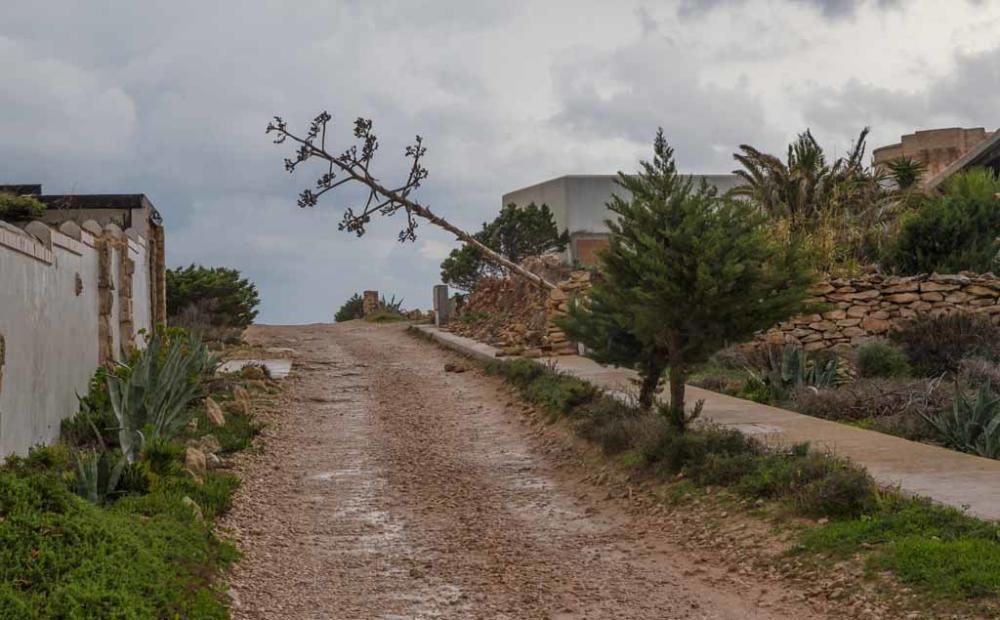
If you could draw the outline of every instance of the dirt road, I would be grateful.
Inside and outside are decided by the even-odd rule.
[[[797,618],[822,618],[774,581],[745,576],[725,587],[710,576],[726,567],[704,567],[704,559],[680,548],[669,534],[669,521],[627,513],[600,488],[582,480],[587,472],[564,456],[566,445],[552,439],[553,431],[530,424],[503,384],[476,371],[444,373],[444,364],[459,358],[405,334],[402,328],[353,324],[255,328],[250,337],[268,346],[291,347],[297,351],[296,369],[287,384],[287,405],[260,458],[247,470],[245,483],[225,524],[247,554],[230,579],[235,617],[288,619],[447,618],[521,619],[618,618]]]

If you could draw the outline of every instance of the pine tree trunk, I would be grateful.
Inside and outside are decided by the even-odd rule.
[[[671,335],[669,355],[670,418],[672,423],[678,430],[683,431],[686,425],[685,398],[685,384],[686,374],[683,357],[682,339],[680,332],[675,330]]]
[[[657,386],[665,368],[665,364],[657,362],[647,365],[639,370],[642,377],[638,405],[643,411],[647,411],[651,409],[655,401]]]

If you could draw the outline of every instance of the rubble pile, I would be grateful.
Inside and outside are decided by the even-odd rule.
[[[548,308],[549,304],[549,293],[522,278],[509,277],[505,278],[483,278],[461,307],[457,318],[449,324],[450,331],[497,347],[504,356],[520,355],[527,357],[541,357],[556,354],[559,347],[550,344]],[[555,254],[528,258],[521,265],[551,282],[558,282],[566,277],[568,270]],[[566,349],[568,345],[564,337],[556,343]]]

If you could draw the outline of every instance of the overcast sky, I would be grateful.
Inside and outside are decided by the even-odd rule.
[[[306,168],[290,177],[281,164],[289,149],[270,144],[263,127],[277,113],[297,129],[326,109],[345,133],[356,116],[371,117],[382,138],[379,174],[390,180],[403,172],[402,148],[417,133],[424,135],[430,176],[416,197],[460,225],[475,229],[499,209],[502,193],[562,174],[629,171],[648,154],[656,126],[663,126],[683,172],[730,172],[734,150],[743,142],[776,152],[807,126],[827,148],[841,153],[864,125],[873,126],[871,147],[891,142],[917,128],[1000,125],[1000,0],[682,0],[667,2],[512,0],[487,1],[137,0],[3,0],[0,36],[0,182],[42,182],[49,193],[146,193],[165,217],[169,265],[196,263],[237,267],[262,289],[261,322],[325,322],[348,295],[368,287],[406,298],[406,306],[427,308],[442,258],[454,244],[445,234],[423,225],[416,243],[399,245],[396,220],[376,221],[362,240],[336,229],[348,194],[329,195],[313,210],[295,207],[296,193],[315,181]]]

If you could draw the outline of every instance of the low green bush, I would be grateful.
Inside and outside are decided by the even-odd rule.
[[[906,355],[914,371],[922,376],[937,376],[947,373],[958,373],[963,359],[977,357],[992,361],[1000,360],[1000,326],[994,325],[988,316],[962,312],[937,317],[924,317],[916,319],[891,335],[892,339],[899,344]]]
[[[139,515],[132,504],[152,496],[127,498],[107,507],[96,506],[73,494],[60,471],[29,472],[21,461],[0,470],[0,619],[128,617],[228,618],[223,599],[212,583],[219,570],[236,559],[235,549],[217,540],[206,523],[198,520],[180,497],[163,498],[171,506]]]
[[[976,519],[954,509],[932,504],[929,500],[903,498],[888,495],[880,499],[879,509],[865,519],[837,521],[805,532],[797,551],[832,555],[839,558],[851,557],[861,548],[869,550],[868,564],[875,569],[891,571],[901,581],[948,598],[969,598],[1000,595],[1000,528],[995,524]]]
[[[888,245],[884,265],[898,273],[910,275],[925,273],[955,273],[965,270],[977,272],[996,271],[997,248],[995,241],[1000,235],[1000,181],[990,169],[973,169],[956,174],[946,182],[943,194],[925,197],[915,209],[903,217],[896,238]]]
[[[909,363],[905,354],[902,350],[890,342],[883,340],[878,340],[862,344],[857,351],[857,361],[858,371],[861,377],[870,378],[881,378],[904,377],[910,373]]]
[[[42,216],[46,210],[46,205],[33,196],[27,195],[17,195],[10,193],[4,192],[0,194],[0,220],[20,221],[36,219]]]

